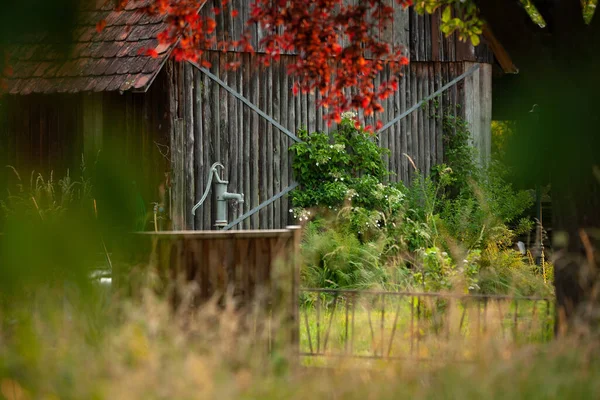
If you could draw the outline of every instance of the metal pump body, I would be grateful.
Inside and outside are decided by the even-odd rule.
[[[192,214],[195,215],[196,210],[201,206],[206,199],[211,188],[213,176],[215,180],[215,188],[217,204],[216,205],[216,217],[215,226],[220,229],[227,226],[227,201],[234,201],[238,203],[244,203],[244,194],[232,193],[227,192],[227,187],[229,182],[221,179],[217,171],[217,168],[225,169],[222,164],[217,162],[212,165],[209,171],[207,186],[201,199],[192,209]]]

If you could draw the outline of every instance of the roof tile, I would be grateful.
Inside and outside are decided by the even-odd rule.
[[[132,26],[138,23],[143,16],[144,15],[140,12],[134,11],[130,11],[132,12],[128,12],[129,16],[129,18],[126,22],[126,25]]]
[[[126,77],[125,78],[122,84],[119,89],[121,91],[126,91],[131,89],[134,85],[137,79],[137,75],[129,74],[127,75],[122,75]]]
[[[85,42],[92,41],[94,37],[97,33],[96,28],[92,26],[88,26],[83,32],[81,35],[78,39],[78,41],[83,42]]]
[[[112,75],[116,74],[118,70],[123,63],[126,59],[120,58],[113,58],[112,61],[105,71],[103,75]]]
[[[104,44],[98,49],[98,53],[97,54],[101,55],[102,58],[111,58],[116,56],[119,51],[123,46],[124,42],[104,42]]]
[[[123,18],[123,16],[127,14],[127,12],[125,11],[115,11],[111,13],[110,14],[110,15],[106,17],[105,21],[106,23],[107,28],[108,27],[116,25],[122,25],[116,23]]]
[[[128,75],[115,75],[111,81],[104,90],[109,91],[115,91],[120,90],[121,86],[123,86],[126,80]]]
[[[20,93],[20,89],[22,88],[25,81],[26,80],[20,79],[8,79],[7,82],[8,86],[8,90],[10,94],[18,94]]]
[[[152,74],[146,74],[142,75],[138,75],[135,82],[134,83],[133,88],[138,89],[146,86],[150,81],[152,77]]]
[[[24,62],[22,61],[13,66],[13,78],[27,78],[33,76],[33,75],[37,68],[39,64],[32,62]]]
[[[95,64],[95,65],[90,68],[89,73],[92,76],[103,75],[106,70],[111,63],[112,63],[114,59],[112,58],[103,58],[98,60]]]
[[[32,75],[35,77],[40,77],[45,76],[47,71],[54,65],[54,63],[47,61],[39,64],[37,68]]]
[[[163,55],[162,57],[152,58],[145,64],[141,72],[146,73],[150,73],[155,70],[160,68],[160,67],[163,63],[165,58]]]

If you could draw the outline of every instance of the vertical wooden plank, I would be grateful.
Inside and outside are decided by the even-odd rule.
[[[245,160],[248,156],[245,150],[247,139],[245,132],[245,125],[247,122],[244,117],[244,109],[247,108],[243,103],[236,101],[237,107],[237,123],[235,135],[238,137],[238,146],[235,150],[237,154],[238,187],[240,192],[247,196],[245,174],[244,166]],[[235,73],[236,79],[236,86],[241,94],[247,98],[246,93],[246,85],[244,78],[244,73],[240,67]],[[247,209],[246,201],[238,206],[239,213],[245,213]],[[242,55],[240,52],[233,55],[235,61],[243,62]],[[233,229],[243,229],[243,223],[241,223]]]
[[[429,121],[428,117],[430,112],[431,102],[426,102],[422,111],[423,124],[421,133],[422,139],[423,152],[422,155],[423,159],[422,161],[425,175],[429,175],[431,166],[430,159],[430,154]],[[426,99],[429,94],[429,63],[422,63],[421,77],[423,89],[422,99]]]
[[[386,25],[382,27],[382,29],[380,33],[383,43],[384,42],[388,44],[393,48],[394,44],[394,33],[393,20],[391,24],[386,24]],[[385,0],[385,6],[393,8],[395,1],[393,0]]]
[[[481,153],[482,151],[482,163],[485,165],[491,161],[491,149],[492,133],[491,129],[492,117],[492,65],[488,64],[482,64],[480,71],[480,82],[481,86],[480,91],[481,134],[484,138]]]
[[[297,134],[299,129],[298,118],[298,113],[299,111],[297,107],[298,101],[298,96],[293,95],[293,87],[295,79],[294,77],[287,74],[287,65],[286,67],[286,75],[288,78],[288,103],[289,101],[288,108],[290,112],[288,119],[290,128],[291,128],[293,133]],[[292,155],[288,150],[288,179],[290,184],[295,181],[295,177],[292,168],[294,160]],[[287,216],[287,220],[292,222],[292,216],[288,212]],[[291,201],[288,201],[288,209],[291,209],[293,205]],[[288,65],[294,60],[290,57],[287,62]],[[290,140],[287,141],[290,146],[294,143]]]
[[[232,166],[230,162],[230,156],[231,148],[230,143],[232,135],[230,130],[231,126],[230,113],[229,109],[231,99],[227,91],[218,84],[219,92],[219,98],[218,102],[219,108],[219,144],[220,154],[217,160],[221,162],[225,167],[223,174],[224,179],[229,181],[231,178],[232,170]],[[226,69],[226,60],[227,54],[221,52],[216,54],[218,58],[219,69],[217,75],[229,86],[229,76]],[[232,211],[233,203],[231,202],[227,202],[226,209],[228,218]]]
[[[294,118],[289,113],[294,109],[290,107],[291,102],[289,98],[291,94],[289,84],[289,78],[286,70],[286,66],[288,61],[288,57],[283,57],[281,62],[280,75],[281,104],[280,109],[280,124],[294,133],[289,121]],[[281,170],[280,174],[281,176],[280,189],[283,190],[289,186],[289,153],[290,139],[282,133],[280,133],[281,158],[281,162],[280,166]],[[288,221],[289,207],[288,196],[284,196],[280,202],[280,223],[282,228],[286,226]]]
[[[206,183],[206,175],[208,171],[206,171],[205,162],[203,155],[204,140],[203,117],[203,90],[202,73],[196,70],[193,71],[194,86],[193,90],[194,104],[194,134],[195,138],[194,147],[194,172],[196,180],[195,185],[195,202],[201,199]],[[202,217],[203,213],[203,209],[197,209],[194,221],[196,230],[203,229],[203,222]]]
[[[431,23],[432,15],[428,14],[423,15],[424,24],[422,40],[424,44],[424,48],[423,59],[425,61],[431,61],[432,57],[432,36]]]
[[[238,100],[230,94],[226,94],[227,98],[228,118],[228,130],[227,135],[229,138],[227,145],[226,151],[228,155],[227,168],[229,169],[228,176],[229,183],[228,190],[234,193],[242,193],[242,188],[239,181],[238,172],[239,163],[238,154],[240,144],[239,140],[238,113],[237,115]],[[228,222],[232,221],[240,215],[240,204],[232,202],[228,202]],[[230,68],[227,68],[227,80],[230,87],[241,93],[241,89],[237,85],[237,73]],[[234,61],[235,53],[225,53],[220,56],[226,60],[226,65]]]
[[[244,23],[248,20],[243,18],[247,11],[243,9],[248,9],[247,3],[242,0],[233,0],[231,4],[232,5],[231,10],[237,10],[238,14],[237,17],[231,17],[233,21],[232,25],[233,27],[232,32],[232,40],[239,40],[240,37],[244,30]]]
[[[394,2],[394,20],[393,25],[394,49],[398,50],[404,46],[406,55],[410,55],[410,45],[409,40],[410,24],[409,19],[410,9],[404,9],[398,2]]]
[[[39,146],[41,151],[40,158],[40,164],[44,170],[48,170],[52,169],[48,155],[48,110],[46,101],[43,101],[40,109],[39,128]],[[102,114],[100,110],[96,110],[96,115],[100,115],[100,119]],[[0,124],[4,126],[5,123],[0,116]],[[7,143],[0,142],[0,146],[5,145]],[[0,156],[0,160],[7,161],[2,157]],[[102,102],[100,102],[100,106],[102,106]]]
[[[425,21],[425,15],[417,15],[417,21],[418,31],[417,35],[418,57],[418,61],[427,61],[425,53],[426,36]]]
[[[408,161],[405,155],[408,151],[407,144],[407,140],[410,117],[409,115],[400,121],[400,140],[399,144],[400,148],[399,160],[400,178],[403,182],[408,183]],[[410,66],[404,67],[404,75],[401,80],[400,85],[400,90],[398,94],[400,105],[399,112],[404,112],[407,108],[407,98],[410,99]]]
[[[437,111],[436,107],[438,103],[436,98],[435,100],[429,102],[430,106],[428,114],[429,128],[429,160],[431,167],[436,166],[436,119],[435,119]],[[436,90],[435,77],[435,63],[428,63],[429,75],[429,93],[433,94]]]
[[[395,123],[390,129],[388,133],[388,140],[390,151],[390,172],[393,174],[389,177],[391,182],[397,181],[397,154],[397,150],[396,145],[399,132],[399,124]],[[398,105],[396,104],[397,94],[397,90],[388,98],[387,103],[388,109],[386,122],[392,119],[398,115]],[[391,78],[391,72],[388,68],[388,77]]]
[[[239,301],[241,301],[244,307],[248,306],[250,302],[248,285],[248,270],[249,272],[248,264],[249,240],[245,238],[237,238],[236,241],[235,260],[236,278],[236,286],[239,297]]]
[[[435,160],[436,164],[441,164],[443,161],[443,144],[442,140],[443,128],[443,113],[444,111],[443,94],[436,99],[439,105],[438,109],[436,110],[435,125]],[[439,62],[434,63],[435,85],[435,91],[441,88],[443,84],[441,74],[441,63]]]
[[[441,11],[439,8],[431,17],[431,27],[430,31],[431,39],[431,61],[439,61],[443,58],[441,56],[442,44],[440,38],[440,33]]]
[[[253,199],[252,194],[251,178],[253,174],[251,170],[251,162],[255,157],[251,144],[254,139],[255,132],[253,129],[253,112],[247,106],[243,106],[242,120],[244,121],[243,132],[244,141],[243,154],[242,152],[243,162],[244,190],[245,197],[244,208],[244,212],[250,211]],[[251,77],[250,54],[245,53],[241,55],[242,59],[242,67],[241,65],[243,84],[243,93],[246,98],[251,99]],[[243,229],[250,229],[251,218],[247,218],[243,223]]]
[[[417,14],[411,6],[409,13],[409,43],[410,61],[414,62],[419,60],[418,55],[418,45],[417,41],[418,39],[418,35]]]
[[[265,199],[263,201],[267,200],[273,197],[274,183],[274,177],[275,171],[273,171],[274,159],[274,141],[275,135],[278,135],[278,130],[269,122],[267,122],[267,141],[266,160],[267,190]],[[266,69],[268,83],[267,83],[265,95],[266,106],[264,109],[268,116],[274,117],[274,92],[276,89],[274,83],[275,79],[274,78],[276,68],[276,64],[274,63]],[[265,208],[266,212],[266,229],[272,229],[274,221],[274,203]]]
[[[282,160],[282,154],[284,150],[281,146],[281,140],[284,135],[279,129],[273,128],[273,165],[272,169],[273,179],[273,183],[272,196],[281,192],[281,182],[283,172],[281,168]],[[272,114],[273,118],[280,123],[282,122],[281,116],[282,112],[281,93],[283,89],[281,85],[281,78],[282,62],[280,58],[273,66]],[[282,201],[278,200],[272,204],[273,212],[273,218],[271,227],[277,229],[281,227]]]
[[[102,148],[103,120],[103,93],[82,94],[81,96],[83,127],[83,136],[84,158],[87,163],[91,163],[95,160],[97,152]],[[45,132],[39,132],[44,136]]]
[[[185,111],[184,121],[185,127],[185,161],[184,165],[185,171],[185,182],[186,200],[184,205],[186,218],[186,229],[191,230],[195,229],[194,217],[191,212],[193,205],[194,207],[196,197],[194,167],[194,145],[195,141],[194,130],[194,87],[193,66],[186,63],[184,66],[184,81],[183,79],[185,94],[184,103]]]
[[[271,150],[268,146],[268,142],[267,138],[268,134],[268,129],[267,122],[261,117],[259,122],[260,138],[260,164],[259,168],[260,178],[260,189],[259,202],[255,205],[257,205],[267,200],[267,189],[269,173],[267,160],[268,154]],[[269,72],[269,67],[260,66],[259,69],[261,77],[259,107],[263,110],[267,110],[267,93],[269,90],[269,82],[268,78]],[[259,229],[266,229],[268,221],[267,208],[264,208],[259,211]]]
[[[180,205],[180,201],[183,196],[182,189],[180,185],[179,178],[181,174],[179,167],[179,162],[182,156],[178,143],[181,131],[177,116],[177,93],[178,89],[175,76],[176,74],[174,62],[169,61],[166,66],[168,81],[169,109],[169,114],[171,117],[170,137],[171,159],[171,180],[172,184],[171,191],[171,217],[174,231],[183,229],[182,212]]]
[[[214,132],[214,105],[212,95],[212,87],[213,83],[207,76],[203,74],[202,79],[203,84],[202,88],[203,104],[203,133],[202,154],[204,167],[202,177],[204,183],[202,191],[204,192],[207,186],[209,169],[213,162],[213,152],[214,144],[213,140]],[[208,230],[212,229],[212,197],[208,197],[201,207],[202,213],[202,230]]]
[[[417,134],[418,148],[418,161],[416,161],[417,165],[422,173],[426,173],[425,162],[425,134],[424,119],[425,107],[422,106],[418,111],[418,130]],[[424,97],[424,88],[425,84],[424,80],[426,79],[423,73],[425,65],[425,63],[419,63],[417,71],[418,93],[417,101],[421,101]]]
[[[260,173],[259,164],[261,157],[261,146],[260,146],[262,134],[260,130],[260,118],[257,113],[252,112],[252,128],[250,132],[251,140],[251,151],[250,153],[252,158],[251,163],[252,168],[251,179],[251,188],[252,192],[251,197],[251,208],[259,205],[260,195],[259,181]],[[260,85],[261,81],[260,74],[260,66],[256,66],[254,58],[251,59],[251,65],[255,65],[250,70],[252,82],[251,89],[252,102],[256,105],[260,105]],[[260,226],[260,222],[259,213],[255,213],[251,218],[252,222],[252,229],[258,229]]]
[[[464,105],[465,97],[465,81],[463,80],[456,85],[457,93],[457,114],[463,119],[465,119],[465,109]],[[454,64],[456,68],[455,71],[456,76],[461,75],[465,70],[465,64],[462,62]]]
[[[446,117],[450,111],[450,91],[446,90],[442,95],[442,121],[441,119],[442,127],[442,137],[441,135],[442,143],[442,152],[441,156],[444,163],[446,160],[443,149],[445,148],[445,138],[447,129],[444,122]],[[448,74],[448,63],[445,62],[440,64],[441,70],[441,75],[442,85],[448,82],[449,75]]]
[[[411,126],[408,135],[408,154],[417,165],[418,151],[418,112],[416,111],[411,114]],[[418,99],[417,77],[416,75],[417,63],[411,63],[410,74],[411,72],[411,97],[410,106],[417,103]],[[409,180],[413,179],[415,172],[413,167],[411,164],[409,167],[410,174],[409,175]]]
[[[307,98],[308,102],[307,109],[308,124],[309,132],[315,132],[317,128],[316,127],[316,91],[307,94]]]
[[[300,101],[301,117],[301,123],[304,128],[310,133],[311,133],[309,124],[308,119],[309,108],[308,107],[308,93],[304,93],[300,90],[299,97]]]

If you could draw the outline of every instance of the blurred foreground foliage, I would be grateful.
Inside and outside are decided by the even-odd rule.
[[[6,183],[0,190],[0,279],[0,300],[23,296],[29,296],[40,287],[59,285],[69,282],[85,286],[89,285],[89,276],[95,269],[110,269],[111,259],[128,252],[129,234],[144,228],[146,219],[144,202],[141,198],[140,192],[145,183],[135,176],[129,166],[134,164],[131,158],[123,159],[117,152],[108,147],[88,164],[82,160],[79,171],[71,171],[62,177],[55,177],[52,172],[44,174],[35,172],[26,174],[8,166],[0,172],[9,178],[1,181]]]

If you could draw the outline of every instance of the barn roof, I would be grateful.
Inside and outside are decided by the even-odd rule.
[[[139,11],[149,0],[131,1],[123,11],[112,11],[112,3],[104,0],[88,0],[79,13],[76,26],[73,32],[73,41],[67,53],[59,51],[44,35],[25,38],[18,44],[13,44],[9,50],[12,75],[4,78],[10,94],[52,93],[61,92],[73,93],[88,91],[146,91],[162,67],[171,49],[158,43],[156,36],[165,26],[162,16],[150,16]],[[139,53],[143,49],[156,49],[159,57],[153,58]],[[107,25],[99,34],[96,29],[96,24],[104,19]]]

